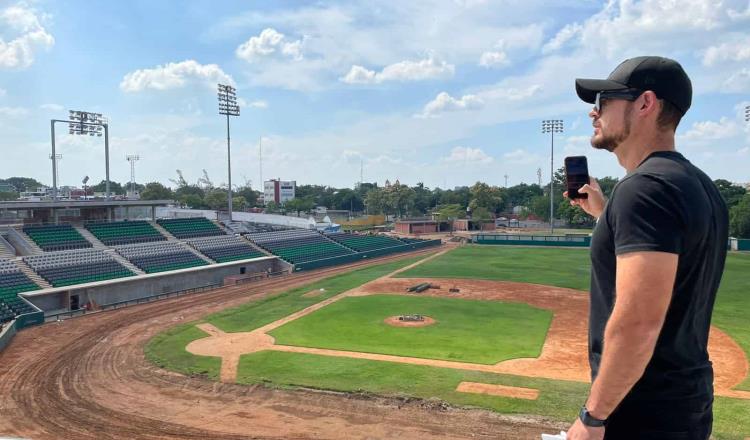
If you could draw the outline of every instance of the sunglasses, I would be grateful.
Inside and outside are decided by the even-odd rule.
[[[620,89],[622,90],[602,91],[597,93],[595,98],[594,109],[597,113],[600,113],[602,108],[602,101],[610,99],[621,99],[631,101],[635,101],[644,91],[637,89]]]

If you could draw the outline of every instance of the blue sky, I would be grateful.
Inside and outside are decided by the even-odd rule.
[[[678,129],[677,148],[712,177],[744,183],[750,181],[750,124],[744,123],[743,108],[750,103],[750,1],[651,1],[570,2],[456,0],[395,2],[234,2],[212,1],[160,2],[0,1],[0,177],[27,175],[51,184],[49,119],[66,117],[68,109],[95,111],[108,115],[111,125],[111,179],[122,182],[130,180],[125,154],[140,154],[136,172],[138,182],[157,181],[168,184],[178,168],[194,183],[205,168],[215,184],[226,182],[225,121],[216,113],[216,82],[236,85],[243,115],[232,121],[233,184],[249,181],[259,189],[259,139],[263,146],[263,176],[342,187],[355,185],[363,163],[365,181],[424,182],[428,187],[469,185],[478,180],[494,184],[536,182],[539,167],[548,182],[550,138],[540,132],[541,119],[564,119],[565,133],[555,138],[555,165],[559,166],[566,155],[587,154],[593,176],[624,174],[612,155],[590,149],[589,106],[577,99],[573,86],[575,77],[605,77],[624,58],[647,54],[667,56],[679,60],[694,81],[693,105]],[[103,141],[69,135],[59,126],[60,184],[77,185],[85,174],[95,182],[104,178]]]

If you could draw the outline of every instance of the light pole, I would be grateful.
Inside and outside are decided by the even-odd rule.
[[[131,194],[135,194],[135,162],[136,162],[140,159],[138,155],[126,155],[126,160],[130,163],[131,171]]]
[[[229,221],[232,222],[232,195],[231,172],[231,160],[230,137],[230,132],[229,117],[232,116],[238,117],[240,114],[240,109],[236,99],[236,90],[233,86],[218,84],[218,89],[219,115],[226,115],[227,139],[228,163],[228,207]]]
[[[103,130],[105,139],[105,158],[106,180],[106,198],[110,199],[109,160],[108,131],[108,123],[107,119],[102,117],[103,114],[80,111],[75,111],[71,110],[69,113],[69,119],[65,120],[51,119],[51,155],[56,157],[55,146],[55,122],[67,123],[69,127],[69,134],[74,135],[84,135],[101,137]],[[53,159],[53,197],[56,202],[57,199],[57,161]]]
[[[750,122],[750,105],[749,105],[745,107],[745,120],[746,122]]]
[[[550,171],[551,180],[550,183],[550,218],[551,234],[554,234],[554,207],[553,203],[554,179],[554,133],[563,133],[563,120],[542,120],[542,133],[551,133],[551,148]]]
[[[49,157],[53,162],[58,162],[54,164],[53,165],[53,173],[57,173],[59,166],[59,161],[62,159],[63,155],[58,153],[54,154],[50,154]],[[57,178],[56,174],[53,178],[53,179],[55,186],[53,190],[53,200],[56,200],[56,195],[57,191],[56,190],[56,184]]]

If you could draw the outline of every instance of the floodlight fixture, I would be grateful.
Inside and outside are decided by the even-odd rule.
[[[554,133],[563,133],[564,125],[563,120],[555,119],[550,120],[542,120],[542,134],[550,133],[551,137],[550,169],[550,222],[551,234],[554,234]]]
[[[229,221],[232,222],[232,194],[231,171],[231,152],[230,131],[229,116],[237,117],[240,116],[240,108],[237,102],[236,89],[230,85],[218,84],[217,95],[218,100],[219,114],[226,116],[228,163],[228,209]]]
[[[745,107],[745,120],[746,122],[750,122],[750,105],[746,106]]]

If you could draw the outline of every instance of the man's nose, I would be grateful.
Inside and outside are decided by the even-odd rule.
[[[588,115],[590,118],[595,119],[599,116],[599,114],[596,110],[596,109],[592,107],[592,108]]]

